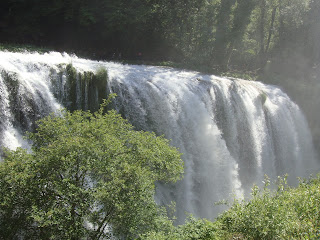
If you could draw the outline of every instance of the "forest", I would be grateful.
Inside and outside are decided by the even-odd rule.
[[[320,31],[319,1],[315,0],[158,0],[133,0],[129,1],[99,0],[90,1],[80,0],[59,0],[55,1],[41,0],[7,0],[0,3],[0,42],[31,44],[44,47],[51,47],[57,50],[71,51],[99,59],[110,59],[114,58],[129,59],[135,59],[139,56],[146,60],[182,62],[191,66],[204,66],[208,69],[218,71],[234,70],[249,71],[255,71],[262,70],[270,60],[298,57],[306,61],[309,66],[317,65],[320,60],[318,39]]]

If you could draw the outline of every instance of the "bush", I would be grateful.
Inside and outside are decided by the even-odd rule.
[[[265,182],[265,186],[262,190],[255,185],[252,190],[252,197],[250,201],[240,200],[234,200],[230,208],[219,216],[214,223],[204,219],[197,219],[191,216],[184,225],[174,227],[172,226],[170,230],[157,232],[153,231],[143,235],[140,240],[154,239],[152,240],[198,240],[255,239],[261,239],[265,240],[272,239],[320,239],[320,176],[306,180],[300,180],[299,186],[295,188],[289,187],[286,182],[286,177],[277,179],[277,190],[269,190],[270,179],[266,178]]]
[[[274,192],[266,187],[262,190],[255,186],[252,192],[252,198],[249,202],[243,201],[235,201],[229,210],[224,213],[218,218],[218,222],[220,222],[225,230],[234,236],[243,236],[239,239],[319,239],[320,235],[320,189],[319,185],[320,181],[319,175],[316,179],[302,180],[297,188],[291,188],[286,183],[286,178],[280,179],[278,183],[278,189]]]
[[[223,239],[222,237],[226,234],[222,229],[221,231],[221,226],[219,222],[212,222],[208,220],[204,219],[197,219],[190,215],[185,224],[176,227],[172,227],[170,231],[168,232],[163,231],[157,232],[154,231],[144,235],[139,240],[150,240],[148,239],[157,240],[202,240]]]

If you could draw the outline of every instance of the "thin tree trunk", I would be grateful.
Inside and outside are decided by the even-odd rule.
[[[219,12],[217,18],[217,27],[214,45],[214,50],[212,55],[212,59],[215,65],[219,65],[217,66],[221,69],[220,70],[224,71],[226,67],[227,57],[227,52],[228,44],[230,40],[228,35],[229,35],[230,30],[229,26],[230,22],[230,18],[232,7],[235,3],[235,0],[221,0],[221,3]]]
[[[283,11],[283,7],[282,3],[283,4],[282,0],[279,0],[279,16],[280,14],[279,19],[280,24],[279,27],[279,38],[281,43],[283,43],[285,37],[284,35],[285,31],[284,20]]]
[[[275,20],[275,17],[278,6],[275,6],[272,11],[272,15],[271,22],[270,26],[269,31],[267,42],[267,43],[265,51],[267,53],[269,49],[272,35],[273,31],[274,24]]]
[[[260,44],[260,48],[258,58],[259,59],[258,63],[260,68],[263,67],[265,60],[265,24],[266,6],[266,0],[261,0],[260,9],[260,17],[259,32]]]
[[[265,20],[266,4],[266,0],[261,0],[260,11],[260,26],[259,30],[260,38],[260,52],[261,56],[263,56],[265,51],[264,43],[265,37]]]
[[[233,49],[236,46],[237,42],[241,42],[246,31],[247,27],[250,22],[250,17],[253,10],[255,6],[256,2],[252,0],[237,0],[237,6],[235,10],[234,11],[234,18],[232,24],[232,28],[229,35],[230,40],[228,41],[230,42],[229,47],[226,52],[225,67],[227,70],[228,68],[228,64],[231,60]]]

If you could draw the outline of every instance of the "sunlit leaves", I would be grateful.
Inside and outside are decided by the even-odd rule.
[[[277,185],[277,191],[273,191],[266,187],[262,190],[254,186],[252,193],[252,199],[249,201],[236,201],[232,204],[231,209],[222,214],[218,220],[231,235],[235,236],[239,234],[248,239],[316,239],[320,237],[318,230],[320,226],[320,204],[319,200],[320,198],[319,177],[313,179],[301,181],[299,187],[295,188],[290,188],[286,183],[286,178],[279,178]]]
[[[95,239],[110,237],[110,231],[105,230],[112,228],[112,233],[131,237],[155,228],[159,219],[165,217],[162,210],[154,202],[155,186],[155,181],[175,182],[179,179],[183,170],[183,166],[179,151],[169,145],[169,141],[152,133],[134,131],[132,126],[113,110],[103,114],[106,103],[104,103],[99,111],[94,113],[79,111],[72,112],[63,111],[57,115],[51,115],[38,122],[39,126],[36,132],[28,134],[28,138],[33,142],[32,153],[28,153],[24,150],[8,151],[4,162],[0,164],[0,188],[1,196],[0,219],[1,231],[10,233],[14,236],[45,236],[56,239],[79,239],[86,236]],[[16,228],[10,229],[11,222],[17,222]]]

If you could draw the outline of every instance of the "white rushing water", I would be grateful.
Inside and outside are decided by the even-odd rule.
[[[97,70],[102,67],[106,68],[109,76],[108,89],[118,95],[115,106],[136,128],[155,132],[173,140],[172,144],[181,150],[185,164],[185,172],[184,179],[174,186],[164,186],[159,184],[156,199],[160,203],[168,203],[176,200],[178,220],[183,220],[186,211],[201,217],[214,218],[222,208],[213,205],[217,201],[230,198],[234,195],[238,197],[247,196],[253,184],[261,184],[266,173],[272,180],[288,172],[290,182],[298,176],[305,177],[317,170],[311,136],[305,119],[298,106],[284,93],[279,88],[256,82],[234,79],[229,79],[193,72],[160,67],[127,65],[122,65],[117,63],[92,61],[54,52],[46,54],[0,52],[0,144],[13,149],[27,144],[20,138],[24,130],[32,128],[32,121],[60,108],[62,104],[54,96],[52,82],[53,72],[58,73],[60,64],[71,64],[80,72]],[[63,81],[59,86],[61,94],[65,93]],[[14,84],[19,81],[19,88]],[[10,80],[5,78],[11,76]]]

